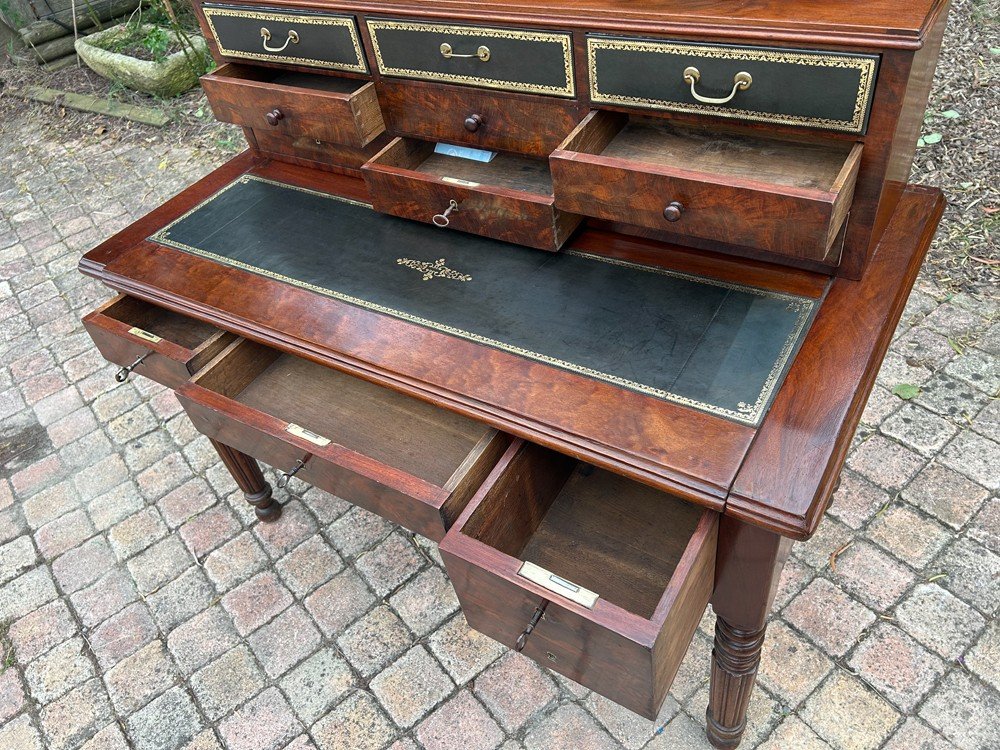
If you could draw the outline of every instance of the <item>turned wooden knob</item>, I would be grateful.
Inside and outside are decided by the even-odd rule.
[[[483,117],[478,114],[472,114],[464,120],[464,126],[467,131],[472,132],[476,132],[485,122]]]
[[[675,222],[680,219],[684,208],[680,202],[676,201],[672,201],[663,211],[663,215],[666,220],[670,222]]]
[[[276,108],[271,111],[265,114],[265,119],[270,126],[276,126],[280,120],[284,119],[284,115],[280,109]]]

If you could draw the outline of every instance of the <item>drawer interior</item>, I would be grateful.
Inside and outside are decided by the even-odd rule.
[[[124,296],[101,311],[103,315],[126,325],[137,328],[185,348],[194,350],[219,333],[219,330],[211,325],[150,304],[133,297]]]
[[[197,379],[199,385],[284,422],[297,425],[347,448],[440,486],[445,486],[484,437],[493,432],[491,428],[450,412],[307,360],[261,347],[236,347]]]
[[[240,65],[231,63],[212,73],[217,77],[250,82],[267,83],[276,86],[300,88],[337,94],[351,95],[370,83],[367,81],[328,75],[290,71],[245,65]]]
[[[461,532],[514,558],[533,563],[644,619],[652,619],[701,518],[703,510],[658,491],[606,471],[569,459],[537,446],[527,446],[514,459],[508,469],[466,522]]]
[[[435,143],[412,138],[401,138],[378,157],[378,164],[397,168],[450,181],[458,181],[468,187],[483,185],[497,187],[550,197],[553,193],[552,180],[547,159],[500,152],[488,163],[435,152]]]
[[[601,113],[607,115],[591,120],[592,127],[564,145],[564,150],[591,154],[641,165],[645,164],[700,173],[727,179],[736,178],[768,183],[784,187],[836,192],[850,168],[855,144],[847,142],[835,143],[809,143],[700,128],[674,125],[662,120]]]

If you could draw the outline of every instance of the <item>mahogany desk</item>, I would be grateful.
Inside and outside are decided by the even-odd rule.
[[[718,748],[740,743],[774,590],[791,542],[811,536],[826,508],[878,369],[944,207],[940,192],[905,184],[946,16],[946,3],[918,2],[621,3],[608,0],[538,7],[522,0],[497,5],[473,0],[442,2],[276,2],[197,6],[220,69],[202,79],[217,117],[243,125],[251,148],[84,256],[79,267],[122,294],[83,321],[106,358],[175,390],[195,426],[210,438],[261,521],[278,521],[281,507],[256,461],[318,486],[437,541],[470,625],[648,718],[655,716],[709,601],[717,614],[708,735]],[[493,151],[488,163],[435,152],[438,141]]]

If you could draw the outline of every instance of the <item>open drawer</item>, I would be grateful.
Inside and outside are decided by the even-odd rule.
[[[125,295],[120,295],[83,317],[83,324],[104,358],[123,367],[115,377],[122,383],[134,371],[175,390],[206,364],[237,337],[233,334],[222,331],[208,324]]]
[[[643,716],[654,718],[693,636],[713,589],[718,516],[607,471],[596,469],[533,444],[515,440],[439,546],[469,625]]]
[[[863,146],[855,143],[809,143],[672,125],[667,122],[602,111],[591,112],[550,157],[556,205],[564,210],[618,222],[668,231],[677,235],[716,241],[833,265],[840,263],[838,236],[850,209]]]
[[[243,339],[230,345],[202,372],[178,391],[178,397],[199,432],[434,540],[440,540],[501,455],[509,440],[505,434],[466,418],[318,364]]]
[[[268,130],[294,137],[301,136],[329,143],[341,143],[360,148],[366,146],[386,130],[373,82],[315,73],[305,73],[235,64],[228,64],[200,78],[201,83],[217,119],[250,128]]]
[[[557,251],[581,221],[581,217],[555,209],[548,162],[544,159],[498,152],[491,162],[481,162],[457,156],[436,153],[434,143],[411,138],[397,138],[361,168],[375,209],[390,214],[545,250]]]

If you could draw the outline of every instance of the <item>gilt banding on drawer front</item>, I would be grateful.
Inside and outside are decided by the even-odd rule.
[[[571,36],[565,33],[518,29],[425,23],[370,18],[367,22],[378,69],[385,76],[423,79],[520,92],[568,97],[575,95]]]
[[[861,133],[866,130],[879,58],[873,55],[691,43],[591,35],[587,40],[591,102],[684,112],[737,119]]]

